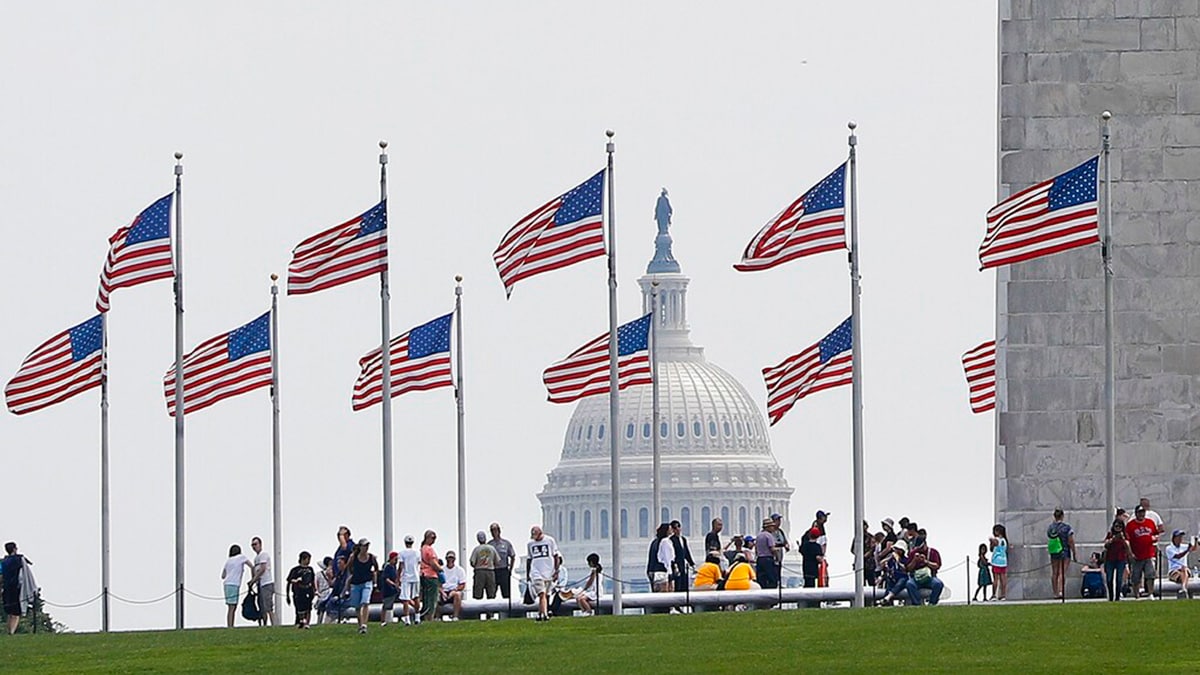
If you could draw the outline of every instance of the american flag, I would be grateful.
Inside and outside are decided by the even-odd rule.
[[[551,200],[524,218],[508,231],[493,255],[494,260],[508,297],[517,282],[540,273],[562,268],[585,260],[604,255],[605,249],[602,217],[605,171],[601,170],[589,179],[562,195]]]
[[[392,398],[408,392],[429,390],[453,385],[451,372],[450,336],[453,314],[447,314],[415,328],[391,340],[389,346],[391,358]],[[382,350],[377,347],[359,360],[361,371],[355,383],[352,399],[353,410],[357,411],[382,402],[382,371],[383,367]]]
[[[246,324],[203,342],[183,358],[183,376],[184,380],[183,401],[185,415],[196,412],[227,398],[271,385],[272,377],[270,329],[270,311]],[[175,365],[164,375],[164,391],[169,415],[175,416]]]
[[[741,263],[733,265],[738,271],[755,271],[768,269],[795,259],[824,252],[846,248],[845,231],[845,177],[846,165],[843,163],[820,182],[789,205],[756,234],[744,251]]]
[[[547,368],[543,374],[543,380],[548,392],[548,400],[553,403],[569,403],[588,396],[608,394],[610,390],[609,371],[609,334],[607,331],[573,352],[563,360]],[[651,315],[647,315],[618,327],[618,389],[623,390],[630,386],[649,384],[653,381],[648,352]]]
[[[970,405],[973,412],[977,414],[995,409],[995,391],[996,387],[995,364],[996,344],[994,340],[990,340],[963,354],[962,361],[969,391]]]
[[[110,239],[110,249],[101,273],[96,307],[99,312],[107,312],[110,307],[110,293],[116,289],[173,277],[174,273],[170,227],[171,208],[173,203],[173,194],[168,194],[155,202],[140,213],[130,225],[120,228]]]
[[[1019,262],[1099,242],[1098,223],[1097,178],[1098,156],[1089,160],[1065,173],[1014,194],[992,208],[987,214],[987,231],[979,250],[981,270]]]
[[[293,258],[289,264],[287,294],[292,295],[314,293],[387,270],[387,207],[385,199],[361,215],[346,222],[302,241],[293,251]]]
[[[8,409],[15,414],[25,414],[53,405],[100,385],[102,378],[102,357],[104,341],[102,315],[98,315],[49,339],[27,356],[14,376],[5,387],[5,396]]]
[[[847,319],[817,343],[797,354],[789,357],[775,367],[762,369],[767,388],[768,416],[772,425],[779,421],[797,401],[813,393],[834,387],[852,383],[852,328],[851,317]]]

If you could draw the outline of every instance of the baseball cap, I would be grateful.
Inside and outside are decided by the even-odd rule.
[[[391,551],[388,556],[388,559],[397,558],[398,558],[398,552],[396,551]]]
[[[832,513],[821,510],[816,511],[816,518],[819,518],[817,519],[828,517]]]
[[[451,550],[446,553],[445,557],[448,558],[456,558],[456,554],[455,551]]]
[[[359,540],[358,543],[359,546],[366,546],[370,544],[369,540],[368,539],[364,537]]]
[[[1135,513],[1145,513],[1147,509],[1143,506],[1139,504],[1135,509]]]
[[[1184,530],[1182,529],[1175,529],[1172,534],[1172,538],[1182,536],[1186,534]]]
[[[819,528],[814,527],[809,530],[809,535],[811,538],[815,538],[819,537],[821,533]]]
[[[772,513],[769,517],[773,520],[782,520],[783,516],[779,513]]]
[[[404,538],[404,542],[409,543],[411,543],[415,541],[414,536],[410,534],[406,534]]]

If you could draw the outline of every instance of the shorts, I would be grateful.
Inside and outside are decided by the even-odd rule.
[[[1065,549],[1058,553],[1050,553],[1050,559],[1055,561],[1062,560],[1069,560],[1070,556],[1069,552]]]
[[[669,576],[667,572],[661,571],[657,571],[652,573],[651,578],[653,584],[658,585],[667,583],[669,580]]]
[[[996,565],[992,565],[992,570],[995,575],[1004,575],[1007,571],[1007,565],[1001,566]]]
[[[273,583],[270,584],[259,584],[259,603],[260,609],[263,613],[274,612],[275,608],[274,585]]]
[[[236,606],[239,600],[240,586],[238,585],[225,584],[224,587],[225,604],[232,606]]]
[[[19,616],[22,614],[21,607],[21,587],[19,583],[3,587],[3,607],[6,615],[11,616]]]
[[[1183,570],[1179,569],[1173,569],[1168,574],[1168,580],[1174,582],[1178,583],[1181,578]]]
[[[1130,585],[1136,587],[1141,583],[1144,575],[1146,579],[1152,580],[1155,575],[1155,570],[1154,559],[1135,560],[1131,562],[1130,575]]]
[[[411,581],[400,581],[398,597],[401,601],[414,601],[420,598],[419,580]]]
[[[474,577],[472,587],[472,597],[475,599],[483,599],[485,596],[490,599],[495,598],[497,589],[496,577],[493,570],[484,570],[478,569],[474,571]]]
[[[543,579],[539,577],[532,577],[529,581],[532,594],[536,596],[548,593],[553,585],[552,580],[547,579]]]
[[[349,606],[357,608],[369,603],[370,598],[373,590],[373,582],[368,582],[361,584],[351,584],[349,600]]]

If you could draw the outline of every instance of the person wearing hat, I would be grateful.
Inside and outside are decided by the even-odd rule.
[[[881,605],[891,605],[898,595],[907,592],[909,576],[906,570],[907,558],[907,543],[903,540],[898,540],[888,547],[884,558],[881,562],[881,569],[883,573],[887,590],[886,594],[881,600]]]
[[[479,531],[476,536],[478,544],[471,552],[469,559],[473,572],[472,595],[475,600],[483,599],[485,595],[489,599],[495,599],[497,588],[495,573],[495,566],[497,558],[496,548],[487,543],[487,536],[485,532]]]
[[[398,591],[397,596],[401,604],[401,622],[406,625],[412,625],[420,622],[420,563],[418,551],[413,548],[416,538],[411,534],[406,534],[403,540],[405,547],[398,552]]]
[[[1181,529],[1176,529],[1172,532],[1171,543],[1164,550],[1164,555],[1168,563],[1168,580],[1178,583],[1181,587],[1177,595],[1182,598],[1191,597],[1187,587],[1190,578],[1189,569],[1187,565],[1187,557],[1193,546],[1193,542],[1183,543],[1183,538],[1186,533]]]
[[[886,538],[890,539],[891,541],[895,541],[896,537],[895,526],[895,521],[889,517],[881,521],[881,526]]]
[[[394,615],[394,606],[399,590],[399,583],[398,568],[399,554],[396,550],[388,553],[387,561],[383,567],[380,577],[380,596],[382,605],[380,615],[381,627],[387,627]]]
[[[349,560],[349,582],[350,586],[349,605],[356,609],[359,633],[364,635],[367,631],[369,604],[372,592],[378,580],[379,572],[379,567],[376,557],[369,552],[370,541],[362,537],[355,546]]]
[[[769,516],[775,527],[774,533],[776,545],[780,547],[783,552],[790,551],[790,543],[786,533],[782,528],[782,514],[778,513],[774,513]]]
[[[762,521],[762,530],[755,538],[755,551],[758,582],[763,589],[773,589],[779,586],[780,579],[780,565],[782,557],[782,550],[775,537],[778,527],[773,519],[767,518]]]
[[[452,604],[453,610],[450,621],[458,621],[461,614],[462,597],[466,587],[467,575],[464,568],[456,564],[456,554],[454,550],[446,551],[444,572],[445,580],[442,585],[439,599],[442,604]]]
[[[1155,574],[1155,561],[1157,550],[1158,531],[1155,523],[1147,518],[1145,507],[1139,505],[1135,510],[1134,518],[1126,526],[1126,537],[1129,542],[1133,555],[1130,571],[1130,585],[1139,597],[1144,597],[1153,593],[1153,582]]]

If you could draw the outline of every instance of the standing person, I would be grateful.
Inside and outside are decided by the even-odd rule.
[[[992,552],[991,562],[993,574],[995,578],[996,591],[994,593],[994,599],[1004,601],[1007,595],[1007,554],[1008,544],[1005,525],[995,524],[992,531],[992,536],[989,541]]]
[[[817,539],[818,543],[822,546],[823,556],[827,550],[827,543],[826,524],[830,513],[819,509],[815,514],[815,518],[812,527],[816,528],[820,531],[820,535]],[[780,515],[774,514],[773,519]],[[776,519],[777,526],[781,523]],[[783,538],[786,543],[786,535]]]
[[[394,605],[399,592],[398,564],[399,552],[393,551],[389,553],[387,561],[384,566],[380,578],[380,586],[381,608],[380,617],[381,627],[387,627],[394,615]]]
[[[439,602],[445,604],[451,604],[453,609],[450,621],[458,621],[460,617],[462,600],[466,585],[467,577],[465,569],[456,564],[456,553],[452,549],[445,554],[444,580],[440,591]]]
[[[1187,587],[1190,579],[1189,569],[1187,565],[1187,557],[1193,547],[1192,542],[1184,544],[1182,540],[1185,535],[1185,531],[1181,529],[1175,529],[1172,534],[1171,543],[1164,548],[1164,556],[1168,564],[1168,580],[1179,584],[1178,598],[1191,598]]]
[[[399,553],[399,590],[398,594],[401,604],[401,621],[406,625],[420,624],[420,600],[421,596],[420,583],[420,559],[417,551],[413,549],[414,541],[413,535],[409,534],[404,537],[405,548]]]
[[[857,549],[861,547],[862,551],[864,585],[874,587],[876,579],[875,539],[869,528],[869,523],[864,520],[862,524],[862,529],[859,537],[853,540],[850,550],[852,556],[856,556]]]
[[[315,575],[311,565],[311,554],[307,551],[302,551],[299,556],[297,565],[289,572],[286,582],[286,601],[291,605],[293,595],[295,599],[296,628],[309,629],[311,612],[316,589]]]
[[[648,549],[647,575],[650,582],[652,592],[662,592],[670,590],[670,571],[674,562],[674,551],[670,539],[670,529],[668,524],[664,523],[658,526],[655,536]]]
[[[551,587],[557,579],[562,561],[556,542],[551,536],[545,534],[540,526],[535,525],[531,529],[531,538],[527,545],[526,577],[531,589],[531,593],[537,597],[539,608],[538,621],[549,621],[548,604],[547,596]]]
[[[338,569],[336,564],[339,559],[348,560],[353,551],[354,545],[350,529],[347,526],[343,525],[338,528],[337,534],[338,546],[333,557],[334,564],[334,570]]]
[[[16,542],[6,542],[5,547],[5,557],[0,562],[0,570],[3,580],[3,604],[7,622],[8,634],[15,634],[21,617],[25,614],[28,605],[35,601],[37,588],[29,568],[34,563],[19,553]]]
[[[443,569],[433,546],[437,538],[436,532],[430,529],[425,531],[420,551],[420,558],[419,562],[420,578],[421,620],[431,621],[435,618],[440,590],[440,582],[439,577]]]
[[[822,560],[824,554],[821,544],[819,543],[820,531],[818,527],[812,527],[802,535],[799,551],[802,557],[803,588],[816,588]]]
[[[1134,519],[1126,525],[1126,533],[1133,555],[1130,578],[1132,588],[1137,597],[1145,597],[1153,593],[1158,534],[1156,525],[1146,517],[1146,508],[1140,505],[1135,510]]]
[[[722,547],[720,539],[720,534],[723,529],[723,521],[719,518],[714,518],[711,522],[711,530],[705,535],[705,550],[706,558],[709,551],[721,551]]]
[[[256,555],[253,565],[253,573],[250,583],[257,583],[260,607],[259,626],[274,624],[274,579],[270,556],[263,548],[261,539],[256,536],[251,540],[251,547]]]
[[[776,525],[772,519],[768,518],[762,521],[762,529],[755,539],[755,552],[758,582],[763,589],[775,589],[779,584],[780,560],[782,556],[782,551],[775,537]]]
[[[503,598],[509,599],[511,591],[511,572],[516,563],[515,549],[511,542],[501,537],[501,526],[493,521],[490,526],[491,539],[487,543],[495,549],[497,556],[494,571],[498,591]]]
[[[688,589],[689,570],[695,566],[687,539],[682,533],[681,521],[673,520],[670,524],[671,533],[670,538],[674,554],[672,570],[672,578],[674,590],[678,592],[684,592]]]
[[[487,599],[495,599],[497,588],[495,574],[495,565],[497,561],[497,553],[494,547],[487,543],[487,536],[483,531],[479,531],[476,536],[478,544],[470,555],[469,561],[473,570],[472,597],[477,600],[483,599],[486,594]]]
[[[1053,522],[1047,527],[1048,550],[1051,559],[1052,571],[1052,585],[1055,599],[1063,599],[1065,594],[1065,577],[1069,563],[1075,556],[1074,530],[1064,520],[1064,511],[1060,508],[1056,508],[1053,514]]]
[[[1128,562],[1134,557],[1128,540],[1125,533],[1125,521],[1118,516],[1112,524],[1104,542],[1104,551],[1103,564],[1108,601],[1119,601],[1124,587],[1124,576]]]
[[[225,602],[227,606],[227,628],[232,628],[234,624],[244,568],[248,568],[253,572],[253,566],[243,554],[239,545],[235,544],[229,548],[229,557],[225,563],[221,575],[224,585]],[[8,608],[8,577],[7,572],[8,566],[5,562],[5,607]],[[10,633],[12,628],[10,620]],[[15,553],[15,546],[12,553]]]
[[[745,542],[742,536],[738,535],[731,538],[725,548],[724,555],[727,563],[726,568],[732,565],[735,558],[739,555],[744,555],[745,551]]]
[[[370,543],[366,538],[361,538],[353,550],[350,559],[349,575],[350,593],[349,603],[356,611],[358,622],[358,631],[361,635],[366,633],[369,613],[369,605],[372,592],[377,582],[380,569],[376,557],[368,551]]]
[[[992,585],[992,577],[990,571],[990,564],[988,558],[988,547],[986,543],[981,543],[979,546],[978,555],[976,563],[978,570],[977,587],[973,597],[977,601],[981,593],[983,601],[988,601],[988,587]],[[993,586],[992,591],[992,599],[995,599],[995,590]]]
[[[1150,500],[1146,497],[1141,497],[1139,501],[1139,506],[1145,510],[1146,514],[1146,518],[1154,522],[1156,529],[1156,534],[1161,535],[1166,533],[1164,522],[1160,515],[1152,509]]]

